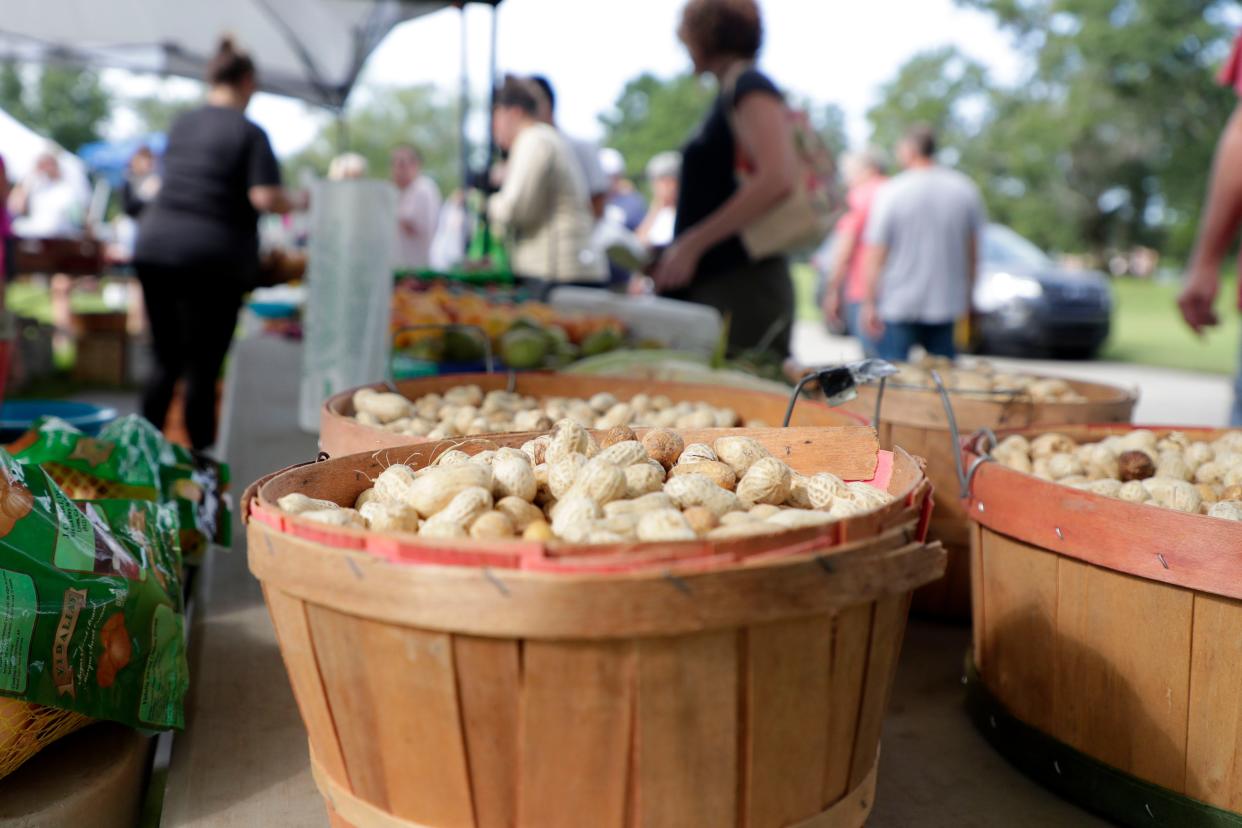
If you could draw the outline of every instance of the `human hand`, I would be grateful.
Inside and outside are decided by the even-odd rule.
[[[1218,269],[1213,267],[1197,267],[1190,270],[1187,274],[1183,288],[1178,298],[1178,305],[1184,319],[1194,332],[1201,335],[1205,329],[1220,324],[1213,307],[1219,288],[1219,276]]]
[[[882,335],[884,331],[884,324],[882,320],[879,316],[874,301],[867,301],[862,305],[860,316],[860,325],[864,333],[870,338],[877,341]]]
[[[830,284],[825,292],[821,307],[826,322],[832,324],[841,322],[841,298],[840,293],[834,286]]]
[[[675,291],[689,284],[692,279],[703,252],[691,234],[687,234],[672,243],[662,254],[651,273],[657,292],[664,293]]]

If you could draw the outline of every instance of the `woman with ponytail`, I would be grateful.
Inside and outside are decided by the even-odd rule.
[[[256,70],[252,59],[225,37],[207,68],[208,91],[204,105],[179,116],[170,129],[164,160],[163,184],[154,202],[142,213],[135,253],[136,272],[142,284],[153,343],[155,369],[143,392],[142,414],[157,425],[163,426],[178,380],[185,378],[185,422],[194,449],[202,450],[214,445],[216,428],[215,387],[236,326],[243,293],[252,287],[258,270],[258,217],[263,212],[286,213],[296,206],[281,185],[280,172],[266,133],[243,114],[256,88]]]

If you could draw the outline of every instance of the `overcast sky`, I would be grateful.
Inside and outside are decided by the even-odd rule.
[[[986,64],[1000,81],[1012,81],[1020,67],[1009,36],[998,31],[988,15],[957,8],[951,0],[763,0],[762,5],[766,34],[761,63],[782,87],[820,102],[835,102],[846,110],[851,137],[856,142],[865,138],[865,111],[875,101],[878,89],[906,59],[919,52],[951,43]],[[575,136],[594,137],[599,134],[598,114],[610,108],[627,80],[646,70],[668,76],[688,69],[688,61],[674,34],[682,3],[677,0],[503,0],[498,11],[498,70],[545,73],[557,87],[559,117],[562,127]],[[492,10],[472,5],[464,13],[449,9],[407,23],[394,30],[369,61],[361,82],[398,85],[430,82],[456,90],[460,74],[462,19],[466,26],[470,78],[481,94],[486,84]],[[294,101],[262,96],[251,105],[250,116],[267,129],[279,155],[298,151],[314,134],[323,116]],[[108,82],[130,93],[153,90],[154,82],[111,73]],[[126,131],[126,121],[120,118],[113,131]],[[186,89],[188,83],[165,88]]]

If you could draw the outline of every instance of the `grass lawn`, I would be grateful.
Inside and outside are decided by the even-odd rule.
[[[1241,331],[1235,303],[1236,283],[1231,273],[1222,286],[1216,309],[1223,323],[1200,339],[1182,321],[1175,304],[1180,284],[1120,279],[1113,281],[1115,304],[1112,333],[1099,359],[1221,374],[1232,374],[1237,363]],[[814,301],[816,275],[810,265],[798,264],[793,267],[798,320],[817,320],[821,317]]]

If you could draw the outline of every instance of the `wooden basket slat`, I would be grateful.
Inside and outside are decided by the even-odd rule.
[[[478,828],[508,828],[517,823],[517,774],[519,750],[519,706],[521,682],[521,645],[518,641],[453,635],[453,646],[461,713],[471,779],[475,819]]]
[[[1056,677],[1054,736],[1089,755],[1170,790],[1184,791],[1192,611],[1193,593],[1062,558],[1057,559],[1056,661],[1053,672]]]
[[[336,722],[350,722],[339,731],[354,790],[359,796],[385,808],[395,816],[446,828],[471,828],[474,824],[469,779],[461,730],[451,641],[449,635],[390,625],[310,605],[308,615],[325,686]]]
[[[282,656],[299,711],[309,731],[317,736],[320,760],[325,768],[344,784],[348,784],[349,777],[336,728],[326,695],[310,631],[305,603],[276,588],[263,585],[264,599],[273,622]]]
[[[873,611],[873,604],[861,604],[841,611],[836,615],[830,663],[829,702],[827,749],[820,800],[822,806],[826,807],[839,800],[850,790],[850,777],[856,740],[855,736],[864,688]]]
[[[748,774],[747,825],[753,828],[779,828],[804,819],[822,811],[822,782],[828,757],[829,706],[823,702],[829,695],[833,617],[819,615],[752,627],[748,632],[747,655],[746,769]]]
[[[738,814],[739,633],[731,630],[672,638],[644,638],[637,643],[638,687],[636,718],[636,804],[633,823],[660,828],[698,824],[730,825]]]
[[[1242,602],[1199,594],[1194,597],[1193,637],[1190,664],[1190,699],[1192,703],[1188,715],[1185,794],[1229,811],[1242,812],[1242,704],[1238,692],[1242,682]]]
[[[629,756],[636,691],[635,649],[632,642],[556,642],[532,641],[523,646],[519,772],[519,825],[576,828],[585,814],[594,814],[594,824],[604,828],[624,828],[628,795]]]
[[[1014,715],[1048,733],[1052,733],[1057,709],[1055,703],[1056,661],[1057,559],[999,535],[985,532],[982,540],[980,573],[976,578],[981,582],[983,617],[976,621],[980,670],[986,670],[990,686],[1011,705]]]
[[[896,670],[910,601],[910,593],[899,593],[875,601],[869,638],[867,662],[848,787],[853,788],[862,783],[877,761],[879,741],[884,715]]]

